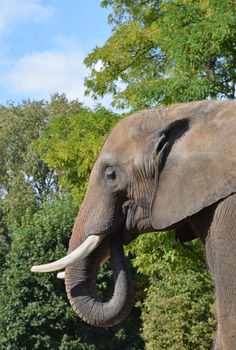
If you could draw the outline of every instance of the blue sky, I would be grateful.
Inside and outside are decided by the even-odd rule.
[[[108,10],[100,7],[100,0],[0,0],[0,104],[5,105],[7,101],[19,102],[23,99],[49,99],[54,92],[65,93],[69,99],[77,98],[82,102],[91,107],[95,104],[90,97],[84,97],[84,78],[88,72],[82,61],[88,55],[96,45],[101,45],[107,40],[111,33],[111,28],[107,23]],[[100,101],[108,107],[110,100],[109,96]]]

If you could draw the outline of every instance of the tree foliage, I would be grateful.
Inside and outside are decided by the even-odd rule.
[[[188,0],[163,1],[159,0],[148,1],[144,0],[104,0],[101,5],[111,8],[110,22],[113,26],[113,34],[102,47],[97,47],[87,57],[85,61],[90,70],[90,74],[86,81],[87,93],[91,93],[95,97],[110,93],[114,96],[113,104],[121,108],[126,107],[131,107],[135,109],[156,106],[161,103],[168,104],[173,102],[188,101],[219,96],[234,98],[235,94],[236,75],[235,71],[236,61],[236,5],[234,0],[206,0],[202,1]]]
[[[176,242],[174,232],[167,233],[152,233],[140,237],[128,247],[128,251],[134,255],[133,264],[141,273],[149,276],[149,285],[146,292],[147,294],[142,307],[142,313],[143,327],[142,334],[145,341],[145,349],[149,350],[164,349],[177,350],[181,349],[186,350],[192,349],[201,350],[211,349],[215,333],[216,322],[214,315],[214,307],[213,282],[208,272],[203,256],[203,247],[196,239],[192,244],[190,249],[184,248],[180,243]]]
[[[42,159],[34,145],[35,141],[39,139],[44,129],[49,121],[54,115],[61,114],[65,116],[69,113],[72,114],[78,111],[82,107],[77,101],[69,102],[64,95],[54,95],[50,102],[41,101],[37,102],[25,101],[18,105],[11,104],[10,106],[0,108],[0,160],[1,164],[0,173],[0,202],[1,226],[6,235],[15,227],[21,223],[21,217],[26,210],[34,212],[51,194],[57,192],[57,177],[55,173]]]

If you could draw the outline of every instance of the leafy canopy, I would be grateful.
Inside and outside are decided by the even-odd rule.
[[[7,107],[0,106],[0,257],[1,267],[3,266],[5,253],[9,250],[11,242],[11,235],[14,230],[21,225],[22,218],[26,212],[33,213],[39,209],[43,202],[49,200],[54,196],[59,196],[58,177],[54,170],[45,163],[34,145],[36,141],[40,139],[43,131],[51,118],[58,114],[66,116],[69,112],[70,116],[75,113],[81,108],[81,104],[77,101],[71,101],[70,103],[64,95],[55,94],[50,101],[24,101],[17,105],[13,103],[6,106]]]
[[[236,4],[234,0],[182,0],[168,1],[154,0],[150,1],[142,0],[106,0],[101,3],[105,7],[111,7],[112,13],[109,18],[110,22],[113,26],[113,33],[104,45],[96,48],[87,57],[85,62],[90,69],[90,74],[86,80],[87,92],[95,97],[110,93],[114,96],[113,104],[120,108],[129,107],[136,109],[156,106],[162,103],[167,104],[175,102],[188,101],[219,96],[234,98],[236,79],[235,69],[236,63]]]

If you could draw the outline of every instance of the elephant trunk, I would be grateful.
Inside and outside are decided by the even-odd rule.
[[[133,300],[133,286],[129,268],[124,254],[122,241],[120,235],[116,234],[108,238],[104,239],[102,243],[87,257],[67,267],[65,271],[65,281],[68,298],[74,310],[83,320],[92,325],[100,327],[110,327],[119,323],[126,318],[132,308]],[[110,243],[110,251],[112,267],[114,279],[114,290],[113,295],[109,301],[105,302],[98,300],[96,289],[97,272],[100,264],[109,248],[109,241]]]

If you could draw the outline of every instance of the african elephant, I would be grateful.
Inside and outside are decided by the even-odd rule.
[[[67,256],[55,262],[33,267],[31,271],[44,272],[65,269],[65,282],[67,295],[74,310],[85,321],[98,327],[110,327],[122,321],[132,309],[133,291],[129,270],[123,251],[123,245],[128,243],[142,233],[154,231],[162,231],[175,228],[181,241],[186,241],[198,236],[205,245],[207,261],[215,280],[216,301],[218,325],[217,341],[214,349],[229,350],[236,350],[236,151],[236,102],[231,100],[223,101],[211,101],[207,100],[175,105],[154,110],[144,110],[122,119],[110,133],[92,170],[87,191],[78,216],[74,225]],[[99,265],[110,255],[115,280],[113,297],[107,302],[100,302],[96,297],[96,276]]]

